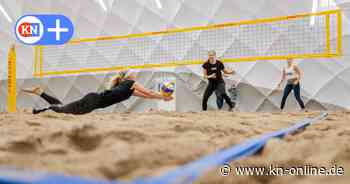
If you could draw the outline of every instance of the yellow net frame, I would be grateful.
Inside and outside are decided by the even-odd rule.
[[[152,36],[168,35],[172,34],[189,32],[211,30],[216,30],[231,27],[265,24],[283,21],[298,20],[298,19],[315,17],[324,18],[325,24],[325,51],[321,53],[311,53],[295,54],[277,55],[269,56],[269,55],[237,57],[238,58],[222,58],[222,62],[244,62],[255,61],[278,60],[283,60],[289,58],[299,59],[306,58],[326,58],[342,56],[342,15],[341,10],[337,9],[338,10],[333,10],[314,13],[307,13],[288,16],[250,20],[244,21],[210,25],[179,29],[173,29],[156,32],[149,32],[137,34],[132,34],[120,36],[114,36],[91,38],[79,39],[70,41],[68,45],[103,41],[132,39],[133,38],[140,38]],[[131,69],[137,69],[161,67],[171,67],[185,65],[194,65],[203,63],[203,60],[194,59],[177,61],[168,61],[164,63],[151,63],[139,64],[128,66],[98,67],[50,71],[45,71],[43,65],[45,61],[43,55],[45,46],[35,46],[34,71],[34,76],[39,77],[54,75],[74,74],[96,72],[102,72],[120,70],[128,68]],[[336,39],[335,48],[332,47],[331,32],[333,31],[337,34]],[[331,23],[331,16],[336,19],[336,24]]]

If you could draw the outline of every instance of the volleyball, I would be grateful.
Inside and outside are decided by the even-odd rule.
[[[162,82],[160,85],[160,91],[161,95],[166,96],[171,96],[175,90],[175,83],[171,81],[164,81],[166,82]]]

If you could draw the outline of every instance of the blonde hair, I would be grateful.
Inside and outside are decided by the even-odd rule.
[[[111,89],[119,85],[122,81],[128,77],[128,71],[126,70],[124,71],[120,71],[119,73],[112,77],[111,78],[110,80],[107,88],[110,89]]]
[[[211,54],[216,55],[216,51],[214,50],[210,50],[209,49],[208,54]]]

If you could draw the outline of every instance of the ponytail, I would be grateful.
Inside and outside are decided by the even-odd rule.
[[[122,71],[118,73],[118,74],[111,78],[111,79],[109,83],[108,89],[111,89],[117,86],[121,83],[123,79],[127,78],[127,71]]]
[[[120,84],[122,79],[121,76],[117,75],[113,77],[112,77],[109,82],[107,89],[111,89],[119,85]]]

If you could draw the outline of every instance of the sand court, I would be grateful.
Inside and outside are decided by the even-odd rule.
[[[195,112],[182,113],[168,112],[133,113],[94,113],[82,116],[65,115],[50,113],[34,116],[24,111],[13,114],[1,113],[0,118],[0,123],[2,138],[0,142],[0,164],[4,166],[41,171],[46,171],[68,175],[76,175],[89,178],[98,178],[112,180],[116,179],[129,180],[142,176],[152,176],[159,175],[167,171],[223,149],[240,143],[250,138],[290,126],[306,117],[314,117],[320,112],[296,113],[249,113],[209,112],[205,113]],[[263,150],[257,155],[232,163],[249,166],[267,166],[271,164],[289,166],[311,165],[329,167],[335,164],[344,168],[346,176],[294,176],[282,177],[246,176],[224,177],[220,175],[219,168],[210,172],[199,180],[199,183],[275,183],[316,182],[321,183],[345,182],[350,177],[346,172],[349,168],[350,164],[349,150],[350,130],[345,126],[350,120],[350,112],[331,112],[326,119],[310,126],[294,135],[289,135],[282,140],[276,139],[269,141]]]

